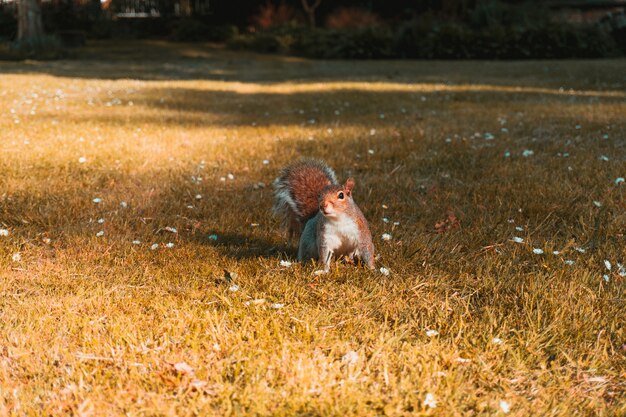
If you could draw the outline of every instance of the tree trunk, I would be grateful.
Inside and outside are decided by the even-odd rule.
[[[37,0],[18,0],[18,32],[17,41],[35,42],[39,41],[43,38],[44,34],[42,21],[41,10]]]
[[[307,0],[301,0],[302,2],[303,8],[307,14],[309,19],[309,25],[311,28],[315,28],[316,24],[315,15],[315,11],[320,4],[322,0],[315,0],[313,4],[309,4]]]

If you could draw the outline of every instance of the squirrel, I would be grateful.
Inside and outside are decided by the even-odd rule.
[[[355,182],[353,178],[348,178],[344,185],[340,185],[333,170],[323,161],[311,159],[302,159],[283,168],[273,184],[275,200],[273,209],[274,213],[282,218],[283,227],[287,228],[289,241],[299,238],[298,260],[304,262],[313,259],[319,261],[324,267],[325,272],[329,271],[332,257],[347,256],[352,259],[356,256],[372,270],[375,266],[374,246],[367,221],[352,197]]]

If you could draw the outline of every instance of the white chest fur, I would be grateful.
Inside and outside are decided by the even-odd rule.
[[[337,256],[341,256],[345,255],[352,256],[356,251],[358,243],[359,231],[356,223],[349,216],[341,216],[335,219],[329,219],[324,225],[324,233],[322,234],[326,248]]]

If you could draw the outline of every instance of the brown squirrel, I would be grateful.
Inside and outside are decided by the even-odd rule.
[[[352,191],[355,185],[354,178],[348,178],[344,186],[338,183],[334,171],[324,162],[311,159],[304,159],[289,165],[282,169],[279,176],[273,183],[275,198],[273,212],[282,218],[283,226],[287,228],[289,241],[299,237],[298,261],[314,259],[324,265],[324,271],[329,271],[332,257],[348,256],[352,259],[356,256],[371,269],[375,267],[374,248],[367,220],[352,198]]]

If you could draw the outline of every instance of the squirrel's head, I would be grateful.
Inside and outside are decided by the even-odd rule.
[[[355,185],[355,182],[353,178],[348,178],[344,185],[331,185],[324,188],[320,195],[319,208],[323,215],[328,218],[332,218],[344,212],[352,203],[352,191]]]

